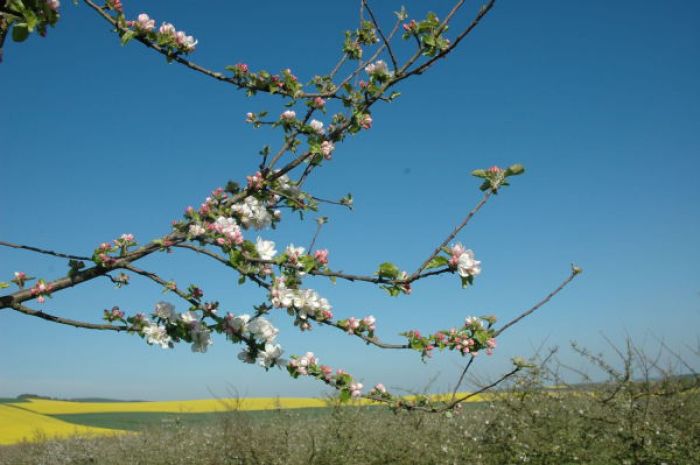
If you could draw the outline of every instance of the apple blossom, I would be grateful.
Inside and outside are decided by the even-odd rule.
[[[314,252],[314,258],[319,264],[324,265],[328,264],[328,259],[329,251],[326,249],[321,249]]]
[[[285,252],[290,263],[297,263],[298,259],[305,253],[305,247],[295,247],[293,243],[287,246]]]
[[[367,327],[370,331],[375,331],[376,329],[376,320],[374,316],[370,315],[365,317],[361,320],[361,323]]]
[[[279,344],[265,343],[265,349],[258,352],[258,364],[266,368],[269,368],[276,365],[278,366],[285,363],[280,357],[284,352]]]
[[[275,248],[275,243],[272,241],[264,240],[257,236],[256,245],[256,249],[261,259],[266,260],[272,260],[278,251]]]
[[[320,135],[324,133],[324,124],[320,121],[313,119],[309,124],[313,131]]]
[[[238,245],[243,242],[243,236],[239,227],[234,218],[227,218],[220,216],[215,222],[209,225],[209,228],[222,235],[227,239]]]
[[[460,255],[457,261],[456,265],[458,273],[462,278],[466,278],[470,276],[476,276],[480,274],[481,270],[480,266],[481,262],[475,259],[473,251],[468,248],[465,252]]]
[[[324,157],[325,159],[330,160],[332,157],[332,152],[333,152],[335,148],[334,144],[330,141],[325,141],[321,142],[320,149],[321,153]]]
[[[248,323],[247,328],[251,335],[260,340],[270,343],[274,341],[279,331],[278,329],[273,326],[270,322],[261,316],[259,316]]]
[[[244,314],[236,316],[231,313],[227,313],[223,323],[223,330],[230,336],[241,336],[248,331],[247,326],[250,319],[250,315]]]
[[[256,229],[262,229],[270,225],[272,221],[272,217],[265,206],[256,198],[252,196],[248,196],[241,202],[237,203],[232,206],[232,211],[238,215],[243,226],[247,228],[252,226]]]
[[[293,121],[296,117],[296,115],[295,111],[291,110],[285,110],[280,116],[281,120],[288,122],[289,122]]]
[[[159,318],[166,320],[171,323],[175,323],[179,317],[173,305],[167,302],[161,302],[156,303],[155,308],[153,315]]]
[[[206,230],[202,225],[198,224],[191,224],[188,231],[190,237],[195,238],[200,237],[206,234]]]
[[[196,352],[203,353],[207,352],[208,348],[213,342],[211,338],[211,332],[206,326],[200,325],[196,325],[190,332],[190,336],[192,339],[192,343],[191,348],[192,352]]]
[[[363,114],[358,120],[361,127],[365,129],[369,129],[372,127],[372,123],[373,121],[370,115],[366,114]]]
[[[375,385],[372,391],[374,393],[385,394],[387,393],[387,389],[386,388],[383,384],[379,383]]]
[[[199,318],[197,314],[191,311],[190,311],[183,313],[180,315],[180,319],[184,324],[188,325],[192,325],[198,323],[199,323]]]
[[[164,325],[155,324],[148,321],[141,331],[146,340],[149,345],[160,345],[164,349],[172,348],[173,342]]]
[[[58,0],[46,0],[46,3],[49,8],[54,11],[57,11],[60,6],[60,1]]]
[[[176,32],[176,30],[173,24],[165,22],[163,22],[159,28],[158,32],[162,35],[165,36],[169,36],[174,37]]]
[[[362,392],[361,391],[363,387],[363,384],[358,382],[354,382],[349,385],[350,392],[352,397],[357,397],[361,396]]]
[[[155,20],[151,19],[146,13],[142,13],[138,15],[137,19],[134,23],[134,25],[139,31],[144,32],[148,32],[152,31],[155,27]]]
[[[175,40],[178,46],[182,47],[182,50],[188,53],[194,51],[195,48],[198,42],[193,36],[189,36],[183,31],[177,31],[175,34]]]

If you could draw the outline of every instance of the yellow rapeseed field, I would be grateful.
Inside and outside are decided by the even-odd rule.
[[[241,398],[176,401],[132,402],[76,402],[29,398],[22,402],[4,404],[0,404],[0,445],[17,443],[23,440],[36,440],[77,435],[106,434],[120,434],[125,432],[120,430],[85,426],[71,423],[54,418],[50,415],[118,413],[203,413],[222,412],[234,410],[251,411],[261,410],[327,407],[327,402],[321,399],[307,398]],[[434,400],[448,400],[452,395],[429,395]],[[371,405],[371,401],[361,399],[352,405]],[[485,400],[483,396],[476,396],[469,401],[480,401]],[[415,396],[406,396],[409,400]],[[465,394],[458,392],[458,397]]]
[[[76,402],[39,399],[30,399],[26,402],[11,405],[15,405],[39,414],[52,415],[67,414],[145,412],[172,413],[198,413],[221,412],[239,409],[244,411],[263,410],[269,410],[279,408],[290,409],[316,407],[326,407],[324,400],[309,398],[243,398],[241,399],[219,399],[176,401],[135,402]]]
[[[77,435],[108,434],[118,434],[123,432],[119,430],[91,427],[73,424],[8,405],[0,404],[0,445],[17,443],[24,440],[28,441]]]

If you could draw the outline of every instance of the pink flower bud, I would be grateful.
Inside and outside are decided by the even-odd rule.
[[[174,36],[176,32],[175,28],[172,24],[165,22],[163,22],[161,26],[159,28],[159,32],[161,35],[168,36]]]
[[[287,110],[281,114],[280,117],[283,121],[288,122],[292,121],[296,118],[296,114],[295,111],[291,110]]]
[[[315,251],[314,256],[315,260],[322,265],[326,265],[328,263],[328,259],[329,251],[326,249],[323,249]]]

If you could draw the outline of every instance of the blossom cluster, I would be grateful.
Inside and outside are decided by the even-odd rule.
[[[276,343],[276,337],[280,331],[262,316],[257,316],[253,318],[248,314],[236,315],[228,313],[224,319],[222,326],[223,330],[231,340],[236,341],[246,340],[248,347],[239,354],[238,358],[247,363],[257,363],[261,366],[267,369],[274,366],[281,366],[284,362],[281,358],[283,351],[281,345]]]
[[[434,349],[442,350],[446,349],[456,351],[463,355],[477,356],[481,350],[485,350],[486,354],[491,356],[496,346],[495,331],[492,327],[496,320],[494,316],[480,317],[471,317],[466,318],[462,327],[438,331],[432,335],[424,336],[417,330],[410,331],[402,334],[408,338],[409,347],[420,352],[423,357],[430,357]]]
[[[450,267],[457,270],[459,276],[465,279],[472,279],[481,273],[481,262],[475,259],[474,252],[470,249],[465,249],[461,243],[456,243],[450,250],[451,258],[450,256],[449,263]]]
[[[29,276],[24,272],[20,271],[16,271],[15,270],[13,279],[11,280],[10,281],[16,284],[20,289],[24,288],[25,283],[34,279],[34,278]]]
[[[124,22],[124,26],[131,28],[122,35],[122,41],[127,42],[135,35],[145,38],[173,53],[190,53],[194,51],[198,42],[193,36],[187,34],[183,31],[178,31],[173,24],[164,21],[157,30],[156,27],[156,21],[150,17],[145,13],[140,13],[135,20],[129,20]],[[121,2],[118,8],[114,8],[121,14]]]
[[[333,369],[326,365],[319,365],[319,359],[312,352],[308,352],[301,356],[292,355],[287,365],[287,369],[290,375],[295,379],[301,376],[310,376],[320,380],[340,391],[340,400],[347,400],[352,397],[358,397],[362,395],[363,384],[354,380],[352,376],[342,369],[337,369],[333,374]]]
[[[300,327],[302,331],[311,329],[310,320],[322,322],[333,318],[332,308],[327,299],[322,297],[315,291],[311,289],[292,289],[287,287],[285,277],[281,277],[274,280],[273,284],[270,289],[270,300],[274,307],[279,308],[286,308],[290,313],[295,315],[295,325]]]
[[[52,284],[48,283],[43,279],[39,279],[36,283],[30,290],[32,296],[35,297],[38,303],[44,303],[46,297],[50,297],[53,288]]]
[[[198,314],[191,310],[180,314],[175,311],[175,307],[171,304],[166,302],[158,302],[152,314],[153,320],[141,317],[139,323],[141,325],[140,332],[146,339],[147,343],[151,345],[159,345],[163,348],[170,348],[181,339],[191,343],[191,351],[196,352],[206,352],[208,348],[213,342],[211,336],[212,331]]]
[[[369,76],[371,80],[375,80],[379,82],[383,82],[392,77],[393,73],[390,71],[386,62],[382,60],[377,61],[369,64],[365,67],[365,71]]]
[[[133,247],[137,244],[133,234],[129,233],[125,233],[111,243],[107,242],[102,243],[93,251],[92,259],[97,265],[106,267],[112,265],[116,262],[116,258],[109,254],[119,252],[119,256],[123,257],[127,252],[129,247]]]
[[[354,317],[351,317],[345,320],[338,321],[338,326],[346,331],[349,335],[367,333],[368,337],[373,337],[376,329],[376,321],[375,316],[369,315],[361,319],[358,319]]]
[[[125,314],[118,306],[114,306],[111,310],[105,309],[103,319],[110,322],[119,321],[124,321]]]
[[[263,70],[256,72],[250,71],[248,65],[243,63],[226,66],[227,70],[233,73],[232,80],[239,87],[248,89],[251,94],[260,91],[268,92],[272,94],[280,94],[295,98],[299,97],[302,92],[302,85],[290,69],[286,69],[278,74],[272,74]]]
[[[263,229],[270,226],[281,218],[281,212],[270,207],[280,200],[278,195],[269,195],[267,201],[261,200],[255,196],[247,196],[239,202],[231,203],[229,194],[221,188],[217,188],[200,206],[197,211],[191,206],[186,209],[184,215],[187,221],[174,223],[174,227],[186,233],[188,238],[203,240],[209,239],[221,246],[225,246],[230,249],[243,244],[244,240],[243,230],[248,228]],[[281,189],[293,190],[296,186],[292,186],[286,177],[282,176],[282,180],[276,180],[275,185]],[[259,177],[259,172],[249,178],[253,184],[262,182]],[[268,196],[267,192],[261,194],[261,196]]]

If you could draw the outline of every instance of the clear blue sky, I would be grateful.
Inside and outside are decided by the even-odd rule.
[[[494,356],[477,364],[484,377],[508,368],[510,356],[529,356],[539,345],[566,347],[571,339],[609,355],[600,333],[616,341],[628,336],[652,349],[660,338],[679,351],[697,343],[700,324],[700,185],[696,179],[700,168],[700,5],[694,1],[501,2],[461,48],[421,78],[402,83],[397,103],[375,107],[373,128],[337,147],[334,159],[306,186],[322,197],[356,196],[356,210],[327,209],[322,213],[331,217],[318,242],[331,250],[332,268],[369,274],[385,259],[412,271],[479,198],[478,183],[467,174],[474,168],[522,162],[529,171],[498,196],[459,237],[484,263],[475,287],[463,291],[454,276],[416,283],[413,296],[393,299],[371,285],[313,283],[332,302],[336,316],[375,314],[381,338],[399,342],[398,332],[415,327],[430,331],[452,326],[468,315],[494,313],[506,321],[541,298],[567,275],[571,261],[583,267],[585,273],[541,312],[504,334]],[[212,188],[254,172],[262,144],[279,145],[279,133],[266,129],[254,130],[243,122],[246,111],[282,112],[279,99],[253,98],[166,61],[135,42],[123,48],[107,26],[86,7],[65,1],[58,27],[23,44],[7,43],[0,75],[3,99],[0,115],[0,239],[89,255],[96,244],[130,231],[142,242],[163,235],[187,205],[198,205]],[[237,348],[218,336],[208,354],[192,354],[186,345],[166,352],[130,335],[96,333],[48,323],[3,309],[0,313],[0,397],[29,392],[48,395],[157,399],[179,399],[224,396],[317,395],[325,390],[312,380],[292,381],[284,371],[266,373],[236,360]],[[145,11],[158,21],[169,21],[200,39],[194,59],[213,68],[244,61],[254,69],[281,70],[289,66],[303,81],[330,68],[338,56],[343,30],[355,26],[359,2],[245,2],[217,1],[124,2],[129,16]],[[443,353],[424,366],[416,353],[386,353],[324,327],[301,335],[281,312],[273,318],[287,353],[316,352],[324,363],[347,369],[365,383],[421,389],[435,376],[432,389],[443,390],[455,382],[461,358]],[[242,314],[266,297],[254,287],[241,287],[217,264],[181,251],[145,259],[141,264],[181,283],[196,282],[226,310]],[[103,309],[116,305],[130,312],[147,311],[163,297],[158,287],[134,277],[132,286],[117,291],[106,279],[56,294],[44,309],[70,317],[99,321]],[[4,248],[0,253],[0,280],[9,280],[16,269],[48,279],[66,273],[65,261]],[[270,235],[279,244],[308,244],[315,225],[290,219]],[[444,2],[414,2],[407,9],[418,16],[431,7],[444,16]],[[388,22],[400,3],[375,1],[377,16]],[[574,356],[564,350],[563,360],[582,367]]]

